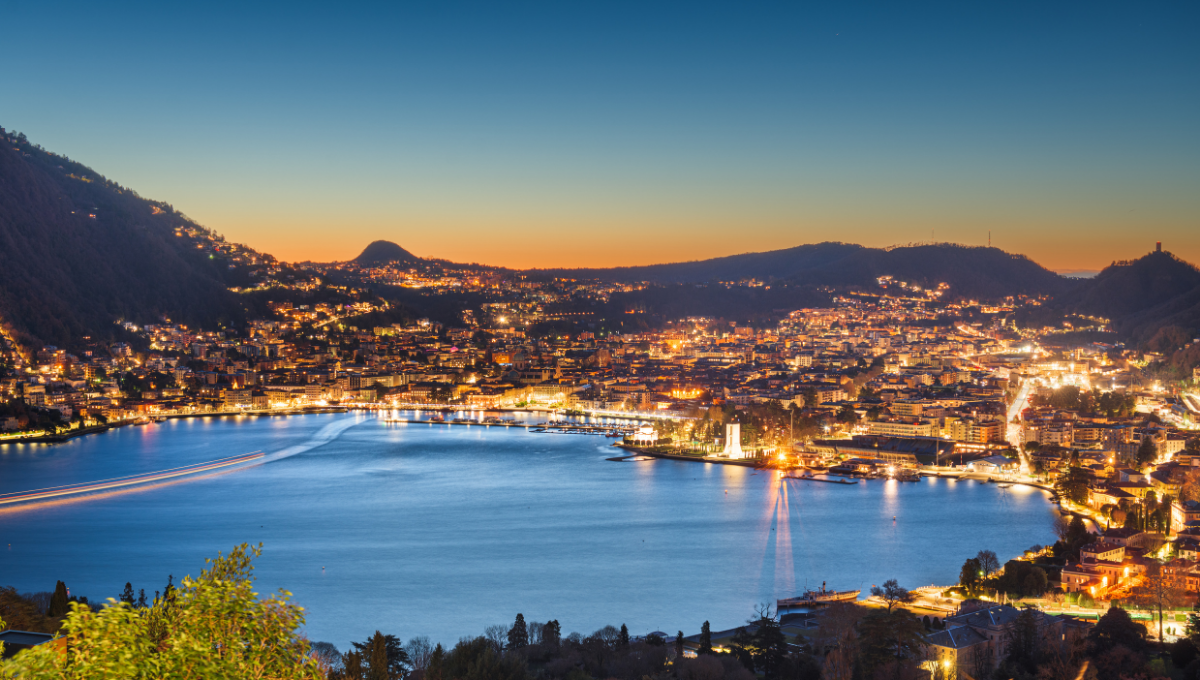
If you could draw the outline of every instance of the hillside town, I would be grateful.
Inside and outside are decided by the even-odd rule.
[[[1197,378],[1172,384],[1153,377],[1153,354],[1102,343],[1064,343],[1062,334],[1015,328],[1013,313],[1039,300],[1014,298],[1005,305],[938,302],[937,291],[913,291],[902,282],[880,279],[878,291],[837,296],[832,307],[794,310],[767,328],[708,318],[680,318],[662,328],[636,333],[531,334],[539,307],[514,300],[487,304],[465,316],[477,322],[453,327],[421,319],[385,325],[365,325],[382,310],[378,302],[270,303],[272,318],[253,321],[245,329],[203,330],[175,323],[123,324],[130,342],[92,343],[76,353],[47,345],[34,353],[22,352],[10,338],[1,339],[7,371],[0,383],[0,442],[53,441],[114,427],[196,416],[285,414],[320,409],[421,409],[467,423],[517,410],[543,413],[545,418],[604,417],[626,422],[626,445],[639,452],[845,475],[914,479],[921,475],[964,475],[1001,484],[1028,484],[1051,491],[1065,513],[1086,520],[1087,532],[1037,556],[1052,579],[1046,587],[1077,604],[1121,600],[1158,564],[1178,575],[1193,600],[1200,592],[1200,448],[1197,436]],[[515,286],[524,297],[603,293],[571,281],[568,286]]]

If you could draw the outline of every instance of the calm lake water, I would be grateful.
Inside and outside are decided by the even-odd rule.
[[[604,460],[620,452],[602,437],[530,433],[517,429],[386,423],[370,414],[333,414],[255,419],[191,419],[118,430],[57,445],[0,445],[0,494],[147,473],[260,450],[270,454],[261,466],[124,493],[0,511],[0,583],[26,591],[53,590],[56,578],[94,601],[116,596],[128,581],[152,594],[172,575],[198,574],[205,558],[244,542],[265,544],[256,571],[260,593],[285,587],[307,611],[309,638],[345,645],[379,630],[406,638],[424,634],[447,644],[523,613],[527,620],[559,619],[565,633],[626,623],[634,634],[655,630],[695,632],[706,619],[718,630],[742,623],[756,604],[798,594],[806,586],[864,590],[891,577],[908,587],[955,582],[962,561],[982,549],[993,549],[1003,561],[1034,545],[1052,542],[1052,509],[1043,492],[945,479],[907,483],[871,481],[848,486],[792,481],[738,467],[669,461],[615,462]]]

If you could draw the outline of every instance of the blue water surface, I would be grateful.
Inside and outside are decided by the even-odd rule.
[[[268,462],[236,471],[129,491],[0,511],[0,583],[25,591],[52,590],[57,579],[91,600],[117,596],[127,581],[151,594],[173,576],[199,573],[204,559],[244,541],[265,545],[256,571],[260,593],[285,588],[307,609],[307,636],[344,647],[379,630],[406,638],[422,634],[447,644],[523,613],[527,621],[560,620],[564,633],[626,623],[634,634],[655,630],[695,632],[706,619],[719,630],[744,622],[757,604],[795,595],[806,586],[864,590],[891,577],[908,587],[955,582],[963,560],[986,548],[1006,560],[1037,544],[1052,542],[1052,508],[1042,491],[953,480],[867,481],[851,486],[781,480],[775,473],[738,467],[675,461],[612,462],[611,440],[594,436],[545,434],[493,427],[387,423],[372,413],[262,418],[192,419],[125,428],[56,445],[0,444],[0,494],[140,474],[262,450]]]

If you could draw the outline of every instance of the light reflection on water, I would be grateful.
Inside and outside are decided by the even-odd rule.
[[[387,424],[372,415],[340,414],[284,418],[183,420],[115,431],[54,446],[0,445],[0,493],[146,473],[258,450],[295,455],[241,471],[124,494],[0,514],[0,583],[23,591],[50,590],[60,578],[76,593],[99,599],[116,595],[129,580],[136,588],[161,589],[167,577],[199,572],[204,559],[243,541],[265,543],[258,570],[260,592],[286,587],[308,611],[308,635],[344,646],[379,629],[405,638],[423,633],[447,643],[523,613],[527,620],[559,619],[566,631],[589,632],[606,624],[627,623],[633,632],[696,630],[705,619],[721,630],[745,620],[755,604],[798,594],[805,586],[863,590],[892,577],[909,587],[953,582],[964,559],[989,548],[1006,560],[1032,545],[1052,542],[1050,506],[1042,492],[962,481],[927,479],[919,483],[869,481],[850,486],[794,481],[745,468],[669,461],[614,463],[611,441],[602,437],[541,434],[500,427]]]

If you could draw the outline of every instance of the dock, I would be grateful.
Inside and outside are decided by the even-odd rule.
[[[824,479],[815,477],[793,476],[783,476],[784,479],[800,480],[845,485],[853,485],[858,484],[858,480],[851,481],[843,478],[835,479]]]
[[[394,424],[417,424],[438,425],[461,426],[495,427],[516,428],[522,428],[526,429],[544,427],[540,425],[524,423],[516,423],[494,422],[490,423],[473,421],[469,422],[457,421],[441,421],[410,419],[385,418],[380,420],[385,423]]]
[[[519,428],[538,433],[599,435],[610,436],[627,436],[631,432],[610,426],[603,426],[506,422],[494,422],[451,420],[442,421],[413,419],[391,418],[382,418],[382,422],[392,424],[414,424],[460,426]]]

